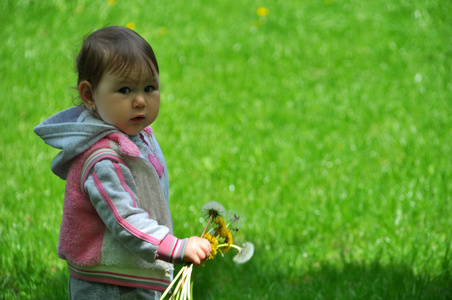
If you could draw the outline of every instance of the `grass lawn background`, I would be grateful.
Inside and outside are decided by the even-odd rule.
[[[232,255],[218,259],[195,271],[195,298],[203,299],[452,299],[451,257],[452,227],[451,181],[452,101],[452,2],[444,0],[350,1],[118,1],[113,5],[106,1],[7,1],[0,2],[0,68],[2,97],[0,144],[0,299],[67,299],[67,269],[56,253],[63,201],[64,183],[50,172],[50,162],[58,151],[45,145],[33,132],[33,127],[50,115],[73,105],[76,76],[73,71],[74,59],[84,34],[103,26],[134,24],[136,30],[152,44],[159,62],[162,97],[161,114],[152,126],[165,154],[170,174],[171,206],[177,236],[199,235],[204,226],[199,220],[202,205],[213,199],[245,215],[246,221],[237,235],[236,241],[251,240],[256,246],[255,257],[246,264],[238,266],[231,262]],[[268,16],[257,15],[258,7],[268,8]]]

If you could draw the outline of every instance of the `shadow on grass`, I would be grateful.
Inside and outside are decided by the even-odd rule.
[[[326,264],[316,263],[298,274],[281,271],[285,269],[278,266],[273,269],[267,264],[252,260],[244,265],[237,265],[227,259],[218,259],[207,262],[205,267],[197,267],[194,274],[194,299],[274,299],[278,300],[289,299],[442,299],[452,299],[452,271],[446,263],[443,272],[436,276],[425,274],[415,274],[411,267],[395,264],[383,265],[377,261],[371,264],[355,263],[344,263],[342,267],[332,266]],[[41,270],[35,274],[25,273],[19,276],[2,276],[0,283],[0,299],[68,299],[67,288],[68,272],[64,270]],[[287,270],[292,269],[288,266]]]
[[[358,263],[346,263],[341,267],[331,266],[327,264],[316,264],[298,275],[292,275],[275,271],[262,272],[259,267],[251,261],[245,265],[236,267],[233,263],[225,262],[217,263],[212,261],[212,265],[198,271],[195,278],[195,284],[194,299],[201,299],[341,299],[452,299],[452,281],[450,269],[437,276],[433,276],[425,274],[415,274],[411,268],[396,264],[385,266],[377,262],[369,265]]]

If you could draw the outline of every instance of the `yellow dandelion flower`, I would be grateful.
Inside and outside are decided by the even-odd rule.
[[[225,237],[224,243],[230,245],[234,244],[233,243],[233,238],[231,233],[228,229],[228,231]],[[227,247],[225,247],[220,250],[224,253],[227,253],[230,249],[231,247],[229,246]]]
[[[213,223],[216,224],[220,224],[222,220],[222,217],[221,216],[217,216],[213,219]]]
[[[114,6],[116,4],[116,0],[107,0],[107,4],[110,6]]]
[[[226,239],[227,240],[230,234],[231,233],[229,229],[225,227],[222,227],[218,234],[222,237],[225,238],[225,243],[226,241],[227,243]]]
[[[208,240],[211,244],[211,250],[210,254],[208,258],[208,260],[213,260],[215,257],[217,253],[219,244],[217,238],[209,233],[206,233],[204,236],[204,238]]]
[[[164,27],[161,27],[159,30],[159,34],[162,36],[164,36],[168,34],[168,28]]]
[[[233,239],[232,234],[229,230],[227,240],[228,244],[233,244]]]
[[[125,27],[130,28],[128,29],[134,30],[136,25],[134,24],[136,23],[131,23],[133,22],[126,24]]]
[[[213,226],[216,234],[220,234],[221,236],[221,231],[223,228],[227,228],[226,224],[224,220],[221,216],[218,216],[214,218],[213,222]]]
[[[269,10],[268,9],[264,7],[261,7],[257,9],[257,15],[261,17],[267,16],[269,12]]]

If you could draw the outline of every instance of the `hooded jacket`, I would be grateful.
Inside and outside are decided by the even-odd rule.
[[[35,132],[50,146],[62,150],[52,161],[51,170],[66,182],[65,199],[58,248],[58,256],[67,261],[71,275],[83,280],[164,291],[171,281],[174,268],[172,263],[182,263],[183,257],[188,239],[180,240],[172,235],[172,223],[169,207],[168,175],[163,154],[149,126],[140,133],[132,136],[125,135],[114,127],[98,119],[89,111],[82,107],[71,107],[45,120],[35,128]]]

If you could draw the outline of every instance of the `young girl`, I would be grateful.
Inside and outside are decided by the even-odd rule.
[[[168,175],[164,157],[149,125],[156,119],[159,111],[160,98],[158,65],[152,48],[143,38],[130,29],[113,26],[97,30],[85,39],[77,59],[78,89],[82,105],[67,109],[49,118],[36,127],[35,131],[48,145],[63,150],[52,160],[52,171],[66,182],[65,200],[58,249],[58,256],[67,261],[70,274],[69,291],[71,299],[87,298],[104,299],[158,299],[172,280],[174,265],[190,261],[197,265],[207,258],[211,250],[210,242],[197,236],[181,240],[172,235],[172,221],[169,209]]]

